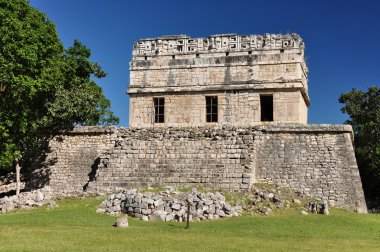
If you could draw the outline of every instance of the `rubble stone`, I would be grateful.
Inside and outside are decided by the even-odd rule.
[[[128,221],[128,220],[127,216],[122,216],[124,217],[121,217],[117,219],[115,225],[117,226],[115,227],[122,228],[127,228],[129,226]]]
[[[103,212],[112,215],[118,215],[124,212],[131,216],[152,221],[182,221],[187,219],[187,202],[192,199],[194,200],[190,202],[190,220],[199,220],[214,219],[214,213],[220,217],[227,217],[238,216],[242,214],[243,210],[241,206],[237,206],[233,207],[225,202],[225,197],[219,193],[204,193],[194,190],[188,193],[176,191],[174,188],[157,193],[141,193],[136,190],[126,192],[126,194],[112,194],[97,207],[97,212]],[[145,203],[136,204],[129,200],[130,198],[138,199]],[[145,204],[144,209],[141,208],[141,204]],[[125,198],[125,201],[121,201],[120,198]],[[205,201],[209,205],[203,205]]]
[[[6,213],[18,209],[26,209],[37,206],[41,206],[47,204],[51,205],[55,205],[53,198],[53,192],[49,186],[43,188],[27,192],[21,192],[18,196],[14,195],[9,197],[6,196],[0,199],[0,213]]]

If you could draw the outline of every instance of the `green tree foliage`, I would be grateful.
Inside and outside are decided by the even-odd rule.
[[[56,85],[48,100],[46,104],[48,112],[44,118],[44,124],[55,129],[70,126],[74,124],[87,125],[104,125],[117,124],[119,121],[110,109],[110,101],[104,97],[102,90],[90,77],[103,78],[106,74],[97,63],[91,63],[88,59],[91,55],[90,50],[75,39],[73,46],[64,52],[63,57],[63,66],[60,72],[62,79],[61,81],[62,85]]]
[[[380,117],[380,89],[374,86],[369,88],[367,92],[354,89],[351,92],[342,94],[338,102],[345,104],[341,111],[351,116],[347,123],[353,126],[355,137],[355,152],[363,183],[364,190],[367,197],[371,200],[375,200],[380,198]]]
[[[75,125],[105,125],[118,123],[118,119],[110,110],[110,101],[104,96],[101,88],[96,85],[92,78],[101,78],[106,76],[99,65],[90,61],[91,51],[79,42],[75,41],[73,46],[65,51],[58,37],[54,24],[42,13],[30,6],[27,0],[0,0],[0,170],[11,169],[15,164],[15,160],[23,161],[37,152],[44,139],[56,130]]]

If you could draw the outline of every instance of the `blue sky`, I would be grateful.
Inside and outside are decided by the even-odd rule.
[[[91,49],[93,61],[98,62],[109,75],[98,82],[105,94],[111,101],[113,110],[121,120],[120,126],[128,126],[129,100],[125,92],[129,79],[129,64],[133,42],[141,38],[178,34],[185,34],[195,37],[206,37],[211,34],[226,33],[249,34],[280,33],[299,33],[306,44],[306,58],[309,71],[309,95],[311,99],[311,105],[309,109],[309,123],[343,123],[348,117],[340,112],[341,104],[337,101],[340,94],[354,87],[364,90],[373,85],[380,86],[380,0],[321,0],[317,1],[299,0],[271,0],[249,1],[238,0],[232,1],[218,0],[208,1],[204,0],[176,1],[162,0],[158,1],[100,0],[30,0],[31,5],[43,12],[55,23],[60,37],[66,47],[72,45],[74,39],[78,39]]]

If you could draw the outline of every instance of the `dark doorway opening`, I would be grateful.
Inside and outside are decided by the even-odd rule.
[[[218,97],[216,96],[206,96],[206,122],[218,122]]]
[[[261,121],[273,121],[273,95],[260,95],[260,99],[261,117]]]
[[[153,98],[154,106],[154,122],[157,123],[164,123],[165,119],[164,121],[165,99],[163,98]]]

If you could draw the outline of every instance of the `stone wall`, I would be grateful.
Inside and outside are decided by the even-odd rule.
[[[103,128],[81,127],[69,132],[64,132],[53,139],[50,144],[51,151],[46,161],[54,160],[50,166],[50,186],[57,192],[81,191],[85,190],[106,193],[114,192],[134,187],[167,185],[208,187],[218,189],[240,191],[249,189],[253,183],[271,183],[301,191],[308,195],[329,201],[331,205],[366,212],[366,206],[352,145],[352,131],[350,126],[336,125],[284,125],[275,126],[261,126],[241,128],[221,126],[213,128],[194,127],[190,128],[117,128],[113,127]]]
[[[256,164],[255,181],[259,183],[272,183],[283,187],[287,187],[299,190],[305,195],[328,200],[330,205],[344,207],[350,206],[350,208],[365,209],[365,202],[359,172],[354,154],[350,129],[349,126],[341,126],[341,128],[328,126],[323,126],[318,128],[297,128],[286,128],[278,127],[267,128],[265,131],[258,134],[255,142],[256,150]]]
[[[47,180],[47,184],[52,186],[55,191],[62,193],[81,192],[86,188],[89,181],[93,179],[100,160],[100,155],[107,150],[112,149],[115,144],[117,128],[113,127],[76,127],[71,131],[66,131],[54,137],[49,144],[49,152],[44,164],[45,171],[38,170],[37,176],[48,176]],[[33,186],[40,183],[33,181]]]
[[[156,93],[154,97],[165,97],[165,122],[153,124],[156,127],[186,127],[211,126],[223,123],[224,125],[241,127],[250,126],[257,124],[262,124],[260,116],[260,95],[273,95],[273,122],[267,123],[307,123],[307,107],[304,102],[300,91],[292,89],[273,90],[269,89],[264,91],[258,92],[254,90],[220,91],[207,91],[194,93],[186,92],[172,94],[162,93]],[[131,127],[150,127],[154,122],[154,106],[152,97],[141,94],[130,94],[130,117]],[[218,123],[212,123],[206,122],[206,96],[218,96]]]
[[[241,190],[248,189],[251,182],[252,159],[250,154],[254,150],[247,150],[252,146],[246,146],[237,132],[218,130],[191,128],[184,129],[174,128],[172,129],[159,129],[153,130],[143,129],[132,131],[128,129],[120,129],[119,133],[121,137],[114,148],[102,157],[96,180],[89,188],[102,192],[109,192],[116,191],[131,187],[171,185],[192,186],[200,186],[212,188],[232,190]],[[253,139],[252,134],[249,138]]]
[[[306,73],[301,64],[303,56],[299,55],[298,50],[291,53],[282,53],[270,54],[267,52],[261,52],[254,54],[221,56],[209,55],[205,58],[175,59],[136,60],[131,63],[130,88],[130,92],[133,93],[138,90],[142,92],[146,92],[156,90],[163,90],[163,88],[172,87],[185,90],[198,89],[206,89],[237,84],[265,84],[281,88],[288,83],[292,83],[302,89],[306,82]]]

